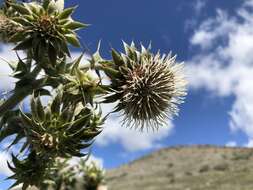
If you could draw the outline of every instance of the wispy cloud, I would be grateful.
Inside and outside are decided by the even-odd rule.
[[[193,6],[196,13],[196,14],[200,14],[202,10],[203,10],[206,5],[206,0],[195,0],[197,1],[193,1]]]
[[[230,128],[234,131],[239,130],[243,132],[249,137],[249,142],[253,137],[253,66],[253,19],[252,21],[253,13],[249,7],[253,8],[253,1],[247,1],[244,5],[237,10],[237,15],[232,17],[222,10],[218,10],[216,18],[211,18],[203,22],[193,36],[191,40],[191,45],[199,49],[199,53],[189,60],[187,66],[189,73],[191,87],[195,89],[204,88],[209,90],[219,97],[234,96],[235,100],[229,114],[231,118],[230,123]]]
[[[236,147],[237,145],[238,144],[234,141],[231,141],[225,144],[227,145],[224,146],[229,147]]]
[[[174,126],[173,125],[171,121],[168,121],[167,126],[161,128],[157,131],[142,131],[144,132],[137,131],[133,129],[122,127],[120,123],[121,119],[118,115],[115,114],[111,117],[109,117],[104,126],[104,130],[103,131],[98,137],[95,142],[99,146],[108,146],[112,143],[117,143],[121,145],[124,149],[124,151],[129,152],[133,152],[145,150],[155,148],[157,148],[161,146],[161,141],[168,137],[171,133]],[[113,108],[113,107],[109,106],[106,106],[104,110],[107,112]]]
[[[0,47],[0,79],[1,83],[0,84],[0,90],[2,91],[9,90],[13,88],[15,84],[15,79],[9,76],[13,72],[6,61],[13,61],[17,60],[17,57],[14,51],[12,51],[12,48],[14,47],[7,45],[3,45],[1,46]]]
[[[87,159],[86,164],[88,164],[88,165],[92,163],[95,163],[98,167],[103,168],[104,162],[104,160],[102,158],[94,156],[95,155],[90,155],[88,161]],[[69,163],[71,166],[75,165],[79,163],[81,158],[77,157],[72,157],[74,158],[70,159]]]
[[[185,30],[187,31],[189,29],[194,29],[196,26],[198,22],[198,19],[195,18],[199,18],[199,17],[203,11],[206,6],[207,2],[206,0],[193,0],[191,1],[190,2],[190,7],[188,8],[192,9],[192,17],[186,20],[185,23]]]

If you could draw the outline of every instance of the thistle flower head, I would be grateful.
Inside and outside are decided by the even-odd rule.
[[[80,29],[86,27],[87,25],[73,20],[71,17],[76,7],[68,8],[63,10],[59,10],[57,6],[55,1],[44,0],[42,4],[36,3],[11,3],[10,5],[16,12],[17,16],[13,16],[11,19],[23,27],[23,31],[17,33],[12,36],[9,40],[9,42],[19,43],[14,49],[17,50],[22,50],[31,49],[34,54],[34,59],[37,61],[48,59],[51,65],[42,65],[45,69],[53,66],[56,64],[57,58],[61,58],[66,55],[71,56],[68,47],[68,43],[79,48],[80,44],[77,35],[75,31]]]
[[[13,173],[14,174],[11,176],[7,178],[15,180],[15,182],[9,189],[13,187],[17,186],[22,183],[22,189],[27,189],[28,187],[33,186],[33,185],[38,186],[42,183],[41,179],[43,179],[46,177],[45,175],[47,171],[46,167],[47,167],[49,163],[45,161],[45,159],[41,157],[38,157],[35,152],[31,152],[28,156],[28,157],[23,160],[19,160],[16,156],[12,155],[12,166],[11,164],[7,162],[9,168]]]
[[[84,185],[85,189],[89,190],[97,189],[97,187],[103,183],[104,183],[105,173],[105,171],[97,165],[96,164],[95,162],[91,162],[90,164],[86,163],[86,161],[81,160],[80,166],[79,167],[80,173],[83,173]]]
[[[83,156],[81,150],[85,149],[91,145],[90,141],[101,132],[101,128],[99,127],[103,121],[100,113],[96,113],[94,109],[90,108],[87,106],[82,106],[81,104],[75,105],[63,105],[64,97],[60,91],[50,104],[44,107],[41,102],[39,97],[33,96],[31,100],[31,114],[29,115],[21,112],[22,122],[23,120],[23,126],[27,140],[27,146],[33,150],[40,155],[46,155],[50,158],[60,157],[79,156]]]
[[[167,119],[171,119],[173,115],[177,115],[178,111],[178,104],[182,103],[183,98],[186,94],[186,84],[182,72],[183,65],[176,63],[176,56],[172,56],[171,54],[166,55],[162,55],[158,52],[157,54],[153,54],[147,49],[142,46],[142,50],[139,52],[132,42],[131,46],[124,44],[125,48],[125,54],[120,54],[114,50],[112,51],[113,59],[113,68],[117,73],[115,78],[111,77],[112,83],[112,90],[113,94],[106,99],[118,97],[120,101],[116,108],[116,111],[120,111],[124,117],[123,121],[123,125],[141,129],[142,130],[146,127],[156,129],[161,125],[165,124]]]

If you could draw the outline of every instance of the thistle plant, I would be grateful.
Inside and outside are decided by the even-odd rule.
[[[72,60],[70,46],[80,47],[80,39],[77,34],[77,30],[88,27],[88,25],[74,20],[72,16],[77,7],[64,8],[64,0],[50,0],[22,2],[13,0],[5,0],[0,11],[0,41],[11,44],[17,55],[16,61],[7,61],[13,72],[11,76],[16,79],[15,88],[5,97],[0,100],[0,142],[12,136],[13,138],[8,148],[17,147],[19,152],[12,154],[12,162],[7,163],[14,174],[8,178],[16,180],[13,186],[22,184],[24,190],[28,187],[35,186],[39,189],[48,189],[44,182],[51,181],[53,189],[57,189],[57,182],[52,180],[55,175],[55,171],[60,168],[58,159],[68,159],[75,156],[80,157],[85,155],[97,136],[101,133],[107,116],[103,117],[101,109],[101,104],[115,103],[116,105],[112,112],[118,112],[122,117],[122,125],[142,130],[147,129],[157,129],[178,114],[178,105],[182,103],[186,92],[186,84],[183,73],[183,65],[176,62],[176,57],[171,54],[164,55],[159,52],[153,54],[150,47],[123,44],[125,52],[121,53],[113,49],[111,50],[112,59],[108,60],[101,57],[99,50],[85,60],[88,64],[83,65],[84,53],[80,53],[79,58]],[[92,167],[84,167],[87,174],[84,178],[92,184],[84,188],[92,188],[102,180],[102,173]],[[26,98],[30,99],[30,106],[24,109],[19,106]],[[109,79],[110,84],[104,84],[103,78]],[[24,58],[20,56],[20,52],[26,54]],[[48,102],[42,101],[47,96]]]

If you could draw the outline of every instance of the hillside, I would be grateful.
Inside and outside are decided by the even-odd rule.
[[[116,169],[107,172],[107,177],[109,188],[109,190],[189,190],[253,190],[253,150],[249,149],[235,148],[222,148],[207,146],[197,146],[195,147],[179,147],[164,149],[159,151]]]

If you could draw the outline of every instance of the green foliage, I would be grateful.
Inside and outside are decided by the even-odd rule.
[[[253,155],[253,151],[240,151],[242,152],[237,153],[239,152],[235,152],[233,155],[232,160],[238,161],[236,160],[250,160],[250,159]]]
[[[67,159],[57,158],[54,164],[53,168],[50,172],[50,178],[47,179],[43,181],[43,183],[41,186],[42,190],[45,189],[45,190],[49,189],[64,190],[71,190],[75,189],[77,181],[77,173],[76,167],[79,167],[79,163],[75,166],[71,166],[69,163],[69,159]]]
[[[205,165],[201,166],[201,168],[199,170],[200,173],[204,173],[209,171],[210,169],[209,165]]]
[[[12,157],[13,166],[12,166],[8,163],[9,169],[10,167],[11,171],[15,174],[7,178],[9,179],[13,179],[17,181],[10,187],[10,188],[15,186],[21,183],[23,183],[22,190],[25,190],[27,187],[35,185],[35,186],[40,187],[43,181],[41,180],[46,178],[47,169],[48,168],[44,166],[48,166],[51,164],[46,162],[46,160],[42,158],[37,156],[36,152],[32,151],[26,159],[22,160],[18,160],[13,154]]]
[[[229,165],[226,163],[219,163],[221,164],[216,164],[218,165],[214,166],[214,170],[219,171],[225,171],[229,169]]]

